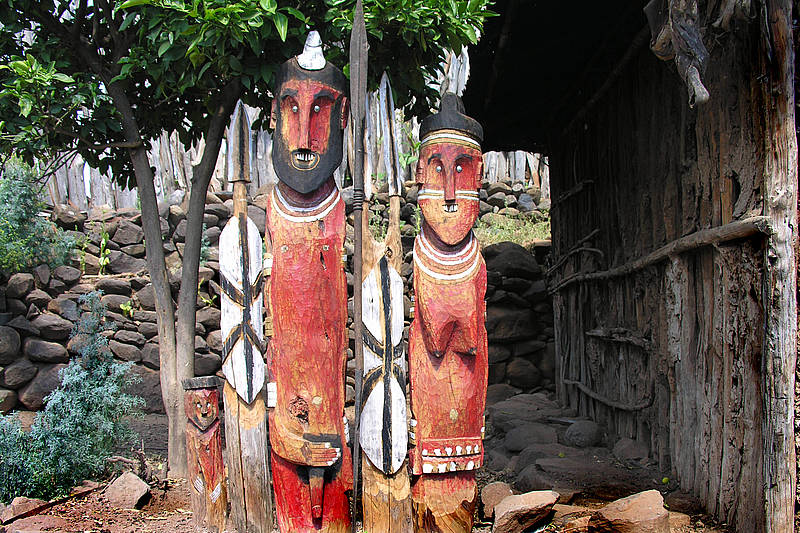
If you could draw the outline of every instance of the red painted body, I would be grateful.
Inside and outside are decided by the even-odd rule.
[[[347,345],[347,287],[341,258],[345,234],[344,203],[334,186],[317,204],[299,209],[291,206],[276,187],[267,208],[267,227],[274,259],[269,287],[273,334],[267,353],[270,376],[276,382],[277,394],[276,406],[269,411],[272,469],[278,524],[282,532],[300,533],[313,531],[344,532],[350,528],[349,503],[345,491],[352,489],[352,466],[350,453],[346,443],[344,421],[344,373]]]

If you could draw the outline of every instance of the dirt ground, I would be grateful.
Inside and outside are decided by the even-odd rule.
[[[150,501],[140,510],[121,510],[110,505],[102,495],[102,490],[55,506],[38,515],[21,519],[0,528],[0,533],[71,532],[114,533],[147,533],[151,532],[194,533],[188,487],[184,481],[169,480],[164,489],[153,489]],[[147,456],[157,466],[166,457],[167,443],[166,416],[152,414],[134,422],[134,427],[143,441]],[[691,505],[677,496],[668,496],[666,500],[671,510],[678,510],[687,513],[689,517],[674,515],[679,522],[674,522],[670,533],[728,533],[726,527],[716,525],[706,516],[691,511]],[[562,503],[587,510],[577,512],[574,517],[584,515],[620,496],[613,483],[609,483],[607,490],[592,490],[567,495]],[[535,528],[531,532],[564,533],[575,530],[557,525],[557,520],[553,523]],[[493,481],[504,481],[501,476],[484,471],[479,474],[479,487]],[[490,533],[491,522],[476,520],[474,533]],[[630,473],[640,477],[639,482],[647,483],[646,472]],[[626,482],[637,484],[635,479]]]

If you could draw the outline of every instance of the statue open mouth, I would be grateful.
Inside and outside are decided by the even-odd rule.
[[[450,213],[454,213],[458,211],[458,205],[455,203],[445,203],[444,205],[443,203],[443,208],[444,212]]]
[[[301,149],[292,151],[291,160],[292,165],[295,169],[302,170],[311,170],[315,168],[319,162],[320,158],[319,154],[313,151],[305,149]]]

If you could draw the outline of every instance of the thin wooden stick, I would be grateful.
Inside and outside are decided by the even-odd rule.
[[[769,235],[773,234],[768,217],[762,216],[755,216],[717,227],[701,230],[675,240],[651,253],[645,256],[615,268],[603,271],[578,273],[563,280],[549,289],[550,294],[557,292],[573,284],[591,281],[605,280],[626,275],[665,260],[672,256],[704,247],[738,239],[749,237],[756,234]]]
[[[652,381],[650,384],[650,393],[648,398],[637,404],[628,404],[609,399],[592,390],[581,382],[567,379],[563,379],[563,383],[567,385],[572,385],[577,387],[582,392],[593,399],[605,405],[615,409],[630,412],[642,410],[652,405],[654,397],[652,389]]]
[[[603,251],[597,248],[587,247],[582,247],[578,248],[574,248],[562,256],[545,272],[545,276],[548,277],[556,270],[560,267],[572,256],[579,253],[584,252],[594,253],[600,256],[601,260],[605,258],[605,255]]]
[[[584,332],[587,336],[619,343],[630,344],[638,347],[649,352],[652,347],[652,341],[640,333],[623,328],[597,328]]]
[[[567,191],[561,194],[555,202],[555,205],[561,204],[571,197],[579,193],[590,186],[594,184],[594,180],[585,180],[578,183],[573,187]]]

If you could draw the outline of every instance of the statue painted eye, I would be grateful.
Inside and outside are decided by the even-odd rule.
[[[197,402],[196,404],[196,408],[198,409],[202,409],[200,408],[202,407],[200,402]]]
[[[442,171],[442,167],[441,165],[437,165],[436,167],[436,171],[437,173],[441,173]]]
[[[463,169],[461,165],[457,165],[456,168],[456,172],[460,173],[464,170]]]
[[[319,113],[320,111],[320,106],[318,105],[314,105],[313,109],[314,113]]]
[[[293,105],[291,109],[293,113],[297,113],[299,109],[297,105],[295,105],[297,104]]]

